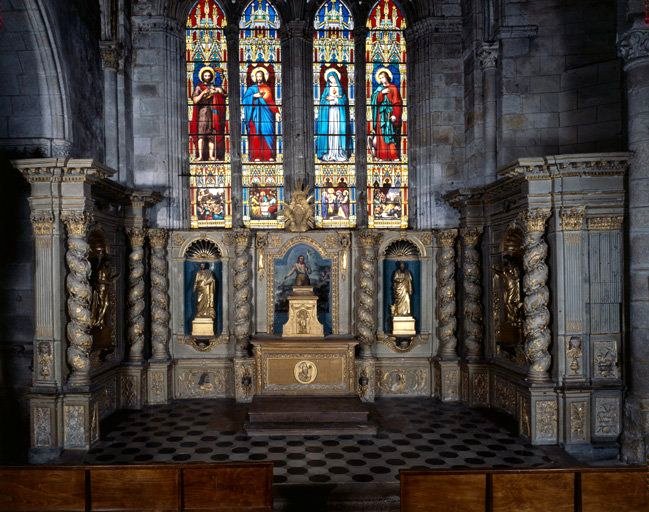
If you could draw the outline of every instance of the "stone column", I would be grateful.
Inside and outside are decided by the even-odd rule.
[[[231,234],[231,244],[234,249],[234,256],[232,272],[233,276],[233,309],[233,329],[236,342],[236,352],[238,357],[248,357],[248,346],[251,330],[252,307],[251,303],[252,297],[251,280],[252,276],[249,250],[251,239],[250,231],[241,229]]]
[[[435,375],[435,392],[442,401],[455,401],[459,399],[459,371],[456,330],[457,326],[456,309],[455,253],[455,246],[458,229],[448,229],[437,231],[437,271],[436,275],[437,285],[437,332],[439,347],[434,367]]]
[[[647,128],[649,124],[649,28],[639,16],[632,28],[618,38],[619,53],[624,60],[628,121],[627,129],[629,148],[634,154],[630,163],[628,186],[629,194],[629,269],[630,276],[629,305],[630,327],[627,356],[629,363],[629,393],[625,407],[622,457],[628,462],[645,463],[649,454],[649,284],[649,261],[646,256],[646,248],[649,243],[649,190],[649,132]]]
[[[376,340],[377,324],[377,298],[378,294],[377,277],[377,249],[382,233],[367,229],[359,232],[358,236],[359,252],[359,260],[358,265],[359,269],[356,306],[355,311],[355,319],[357,327],[357,334],[360,344],[360,357],[372,357],[372,346]]]
[[[102,41],[100,44],[100,50],[104,79],[104,122],[105,164],[114,169],[119,169],[119,154],[118,119],[117,78],[117,73],[119,58],[119,54],[117,43],[110,41]]]
[[[170,338],[169,323],[170,318],[169,303],[169,289],[166,250],[168,238],[168,232],[164,229],[148,229],[149,244],[151,248],[150,265],[151,299],[151,335],[152,357],[149,361],[146,373],[147,391],[147,404],[166,404],[170,396],[169,345]]]
[[[529,364],[527,379],[532,384],[545,384],[550,383],[550,377],[548,373],[551,363],[551,357],[548,351],[551,341],[551,335],[549,327],[550,315],[548,307],[549,299],[547,258],[548,246],[544,239],[545,235],[545,225],[550,215],[550,209],[533,209],[524,213],[521,218],[525,231],[523,263],[525,272],[523,281],[525,318],[524,323],[525,351]]]
[[[498,43],[483,43],[477,51],[477,55],[483,74],[483,92],[484,120],[483,124],[484,134],[485,153],[484,176],[485,182],[490,182],[496,177],[497,163],[497,87],[496,82],[497,76],[496,69],[499,47]]]
[[[239,56],[239,29],[238,22],[225,26],[224,31],[227,43],[228,61],[228,79],[229,85],[228,90],[230,141],[232,212],[233,228],[243,227],[243,208],[242,199],[243,195],[241,154],[240,150],[241,142],[240,91]]]
[[[365,78],[366,66],[365,49],[368,30],[363,26],[356,26],[353,31],[355,46],[356,94],[355,98],[356,104],[356,136],[355,140],[356,176],[356,191],[357,203],[356,208],[357,226],[361,228],[367,227],[368,223],[367,214],[367,137],[361,135],[366,133],[367,111],[367,100],[365,86]]]
[[[90,385],[90,352],[92,347],[91,324],[91,313],[90,306],[92,293],[89,281],[91,269],[88,258],[89,252],[89,246],[86,240],[87,231],[91,220],[90,214],[85,211],[69,211],[62,214],[62,218],[67,230],[67,240],[66,263],[69,271],[66,278],[67,308],[69,318],[66,329],[68,342],[67,359],[70,370],[68,385],[73,388],[86,387]]]
[[[295,20],[284,24],[281,29],[283,65],[283,108],[282,112],[284,136],[284,170],[286,189],[287,202],[293,189],[300,189],[303,184],[310,190],[313,186],[314,167],[313,130],[312,72],[312,33],[309,21]]]
[[[129,348],[128,361],[134,363],[139,363],[143,361],[144,338],[145,319],[143,315],[145,306],[144,297],[144,246],[145,230],[142,228],[129,228],[127,232],[130,243],[131,250],[129,256],[128,295],[128,342]]]

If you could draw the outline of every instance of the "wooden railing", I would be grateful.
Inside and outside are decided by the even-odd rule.
[[[400,471],[401,491],[401,512],[610,512],[649,512],[649,475],[647,467],[614,467],[602,468],[516,470],[419,471],[405,470]]]
[[[48,466],[0,467],[0,512],[85,512],[160,511],[268,512],[272,510],[272,462],[261,463],[136,465],[120,466]]]

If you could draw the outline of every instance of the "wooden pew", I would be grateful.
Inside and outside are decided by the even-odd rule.
[[[618,512],[649,511],[649,468],[609,468],[607,469],[590,469],[581,471],[581,512]]]
[[[0,467],[0,512],[30,512],[34,511],[45,512],[74,512],[78,511],[85,512],[85,481],[86,477],[84,469],[74,467],[66,468],[62,467],[54,468],[43,466],[35,467]]]
[[[483,473],[470,474],[444,471],[437,472],[400,471],[401,489],[401,511],[413,512],[484,512],[486,507],[486,484],[487,476]]]
[[[575,475],[573,471],[557,471],[550,470],[546,471],[495,473],[491,475],[492,485],[492,512],[509,512],[515,510],[519,512],[573,512],[575,500],[574,492]]]

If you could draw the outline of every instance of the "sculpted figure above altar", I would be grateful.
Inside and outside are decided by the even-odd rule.
[[[196,313],[192,323],[192,335],[197,336],[213,336],[214,332],[215,306],[214,302],[216,281],[213,273],[208,267],[207,263],[201,263],[200,268],[195,277],[193,289],[195,296]]]
[[[390,307],[392,318],[393,329],[392,333],[396,336],[411,336],[416,334],[415,324],[415,320],[412,314],[411,303],[411,299],[413,292],[413,280],[411,272],[407,268],[405,262],[401,261],[398,267],[394,272],[392,278],[392,283],[393,301]]]

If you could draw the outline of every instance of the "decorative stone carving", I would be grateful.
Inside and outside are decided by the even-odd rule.
[[[457,235],[457,229],[438,231],[437,237],[439,244],[437,255],[437,313],[438,325],[437,330],[439,342],[439,357],[445,360],[453,360],[457,359],[456,345],[457,347],[456,329],[457,325],[456,312],[455,273],[455,242]]]
[[[570,424],[570,438],[571,442],[582,442],[587,441],[586,434],[586,422],[590,420],[587,415],[587,402],[571,402],[569,406]]]
[[[618,53],[622,59],[624,59],[626,66],[630,65],[639,59],[641,59],[649,57],[649,29],[645,28],[636,28],[634,27],[621,36],[618,41]]]
[[[252,400],[256,386],[256,369],[254,359],[250,358],[246,358],[242,359],[235,359],[234,364],[234,379],[235,397],[238,402],[249,402]]]
[[[536,430],[536,440],[541,441],[548,441],[553,442],[557,440],[558,422],[558,409],[556,400],[538,400],[535,402]]]
[[[54,446],[51,428],[52,424],[52,419],[51,417],[52,409],[48,407],[34,407],[32,411],[33,447],[38,448],[48,448]]]
[[[266,248],[268,244],[268,233],[257,233],[255,237],[255,244],[257,251],[257,274],[259,279],[264,277],[265,268],[267,263],[265,260],[265,254]]]
[[[185,344],[200,352],[209,352],[214,348],[218,346],[227,344],[229,340],[229,336],[226,332],[218,336],[206,338],[207,337],[181,336],[178,337],[178,342]]]
[[[609,341],[597,341],[593,342],[593,378],[598,379],[618,379],[618,370],[617,366],[618,362],[617,347],[617,343],[611,340]]]
[[[561,226],[564,231],[578,231],[582,229],[584,224],[585,213],[585,209],[586,208],[582,207],[574,208],[563,208],[560,215],[561,221]]]
[[[525,236],[523,262],[525,273],[523,281],[525,321],[524,320],[525,351],[529,363],[528,378],[531,382],[547,382],[549,378],[548,372],[551,362],[551,357],[548,350],[551,340],[551,336],[549,328],[550,314],[548,309],[549,297],[549,290],[547,285],[548,275],[548,268],[546,262],[548,247],[544,239],[545,224],[550,215],[550,209],[534,209],[524,213],[522,220],[525,227]]]
[[[68,342],[67,359],[70,369],[69,384],[73,386],[89,385],[90,355],[92,344],[92,337],[90,333],[92,323],[90,306],[92,290],[89,282],[91,269],[88,258],[89,252],[89,245],[85,239],[91,218],[89,213],[81,211],[69,211],[62,215],[68,234],[67,243],[66,260],[68,271],[66,279],[67,307],[69,319],[66,328]]]
[[[513,416],[516,416],[517,406],[517,399],[516,390],[514,386],[506,380],[497,375],[494,379],[494,406],[503,410]]]
[[[249,248],[251,237],[250,232],[246,230],[237,230],[230,235],[230,242],[234,248],[233,287],[234,291],[233,296],[233,329],[236,342],[237,352],[238,356],[245,356],[248,352],[248,344],[250,333],[250,320],[252,316],[252,304],[251,272],[248,248]]]
[[[140,379],[138,375],[132,374],[124,374],[121,379],[121,404],[123,408],[130,409],[134,409],[138,408],[139,400],[139,383]]]
[[[622,216],[612,216],[608,217],[596,217],[588,219],[588,229],[592,231],[600,231],[617,230],[621,230],[623,226],[623,220],[624,220]]]
[[[618,397],[597,397],[595,400],[595,417],[594,434],[603,437],[617,437],[620,433],[620,405]]]
[[[145,320],[143,315],[145,307],[144,296],[145,289],[144,280],[144,245],[145,230],[141,228],[129,228],[127,231],[131,246],[131,251],[129,255],[128,298],[128,331],[129,353],[129,361],[134,362],[139,362],[143,360],[144,337]]]
[[[36,211],[32,213],[31,218],[32,226],[35,237],[51,235],[53,233],[54,223],[54,218],[52,212],[48,211]]]
[[[487,371],[477,371],[472,373],[470,377],[471,381],[471,393],[470,400],[471,402],[479,405],[486,406],[489,404],[489,379]]]
[[[391,351],[401,353],[406,353],[423,344],[427,343],[431,336],[427,333],[418,334],[407,338],[402,338],[383,333],[379,333],[377,336],[377,341],[382,344],[388,347]]]
[[[361,346],[361,352],[369,354],[369,347],[375,342],[377,329],[377,308],[376,303],[377,293],[377,249],[381,236],[379,232],[367,229],[360,232],[358,238],[360,252],[359,265],[358,292],[358,306],[356,310],[356,321],[358,338]]]
[[[387,395],[420,395],[426,393],[428,386],[428,371],[423,368],[377,368],[376,371],[377,384],[382,394]]]
[[[568,376],[579,376],[583,374],[582,367],[582,363],[583,351],[581,338],[574,336],[566,342],[566,359],[568,370]]]
[[[285,229],[290,232],[305,232],[315,227],[315,218],[312,204],[313,196],[308,194],[307,190],[303,189],[301,190],[294,190],[291,195],[291,200],[289,204],[285,205],[283,213],[285,218]]]
[[[120,53],[119,48],[116,43],[110,42],[102,42],[100,45],[100,55],[103,68],[109,68],[107,69],[117,70],[119,66]]]
[[[480,64],[481,69],[486,70],[495,68],[497,63],[498,55],[499,51],[499,47],[498,43],[484,43],[477,49],[476,55]]]
[[[360,398],[364,402],[374,402],[375,397],[376,379],[376,373],[375,360],[371,358],[356,359],[357,392]]]
[[[175,377],[175,384],[176,398],[210,398],[226,396],[230,390],[230,384],[233,380],[232,369],[224,366],[218,367],[204,366],[197,368],[178,368]]]
[[[463,247],[463,279],[464,299],[463,303],[464,325],[464,340],[465,356],[467,360],[477,360],[480,356],[483,334],[483,327],[482,294],[480,264],[480,255],[477,249],[478,240],[482,231],[481,228],[463,228],[461,232]]]
[[[38,375],[39,379],[46,380],[51,380],[54,372],[54,356],[51,343],[47,341],[39,341],[37,344],[37,353]]]
[[[153,360],[160,361],[168,359],[169,327],[169,303],[167,269],[167,265],[165,256],[168,237],[167,231],[163,229],[150,229],[148,233],[151,249],[151,266],[150,270],[151,280],[151,335]]]
[[[85,407],[81,405],[64,405],[64,447],[70,449],[80,448],[82,449],[86,447],[85,413]]]

